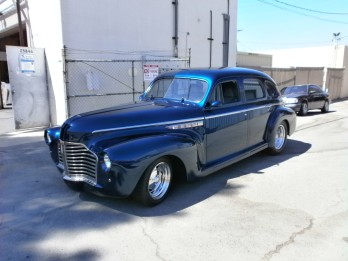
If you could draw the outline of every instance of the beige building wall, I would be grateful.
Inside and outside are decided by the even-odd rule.
[[[348,97],[348,46],[342,45],[317,47],[305,48],[285,49],[279,50],[267,51],[263,52],[273,56],[272,67],[281,67],[285,68],[292,67],[316,67],[339,68],[345,68],[343,75],[341,92],[339,98]]]
[[[237,58],[236,63],[238,67],[249,67],[247,68],[254,67],[272,67],[272,55],[266,54],[251,53],[245,52],[238,52],[237,54]]]

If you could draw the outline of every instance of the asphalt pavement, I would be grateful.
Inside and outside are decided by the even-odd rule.
[[[161,204],[152,208],[146,208],[129,199],[114,199],[99,197],[89,193],[72,191],[64,183],[50,158],[47,145],[43,142],[43,130],[24,130],[0,135],[0,260],[176,260],[337,260],[348,261],[348,100],[332,104],[329,113],[323,114],[318,111],[309,112],[308,116],[297,118],[297,130],[290,138],[283,154],[279,156],[270,156],[264,153],[260,153],[195,182],[176,184],[167,199]]]

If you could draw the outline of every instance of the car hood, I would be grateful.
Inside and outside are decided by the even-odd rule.
[[[63,124],[60,137],[64,140],[77,141],[84,135],[88,134],[113,131],[121,130],[140,129],[150,127],[154,127],[162,125],[169,125],[177,123],[181,121],[197,120],[202,117],[202,109],[195,105],[178,102],[163,101],[147,102],[143,102],[114,107],[101,110],[84,113],[71,117]]]

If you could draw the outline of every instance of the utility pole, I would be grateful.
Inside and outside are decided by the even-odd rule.
[[[340,34],[340,32],[336,33],[333,33],[334,40],[333,38],[334,44],[334,58],[333,65],[336,69],[337,66],[336,64],[337,60],[338,42],[340,39],[341,38],[338,38]]]

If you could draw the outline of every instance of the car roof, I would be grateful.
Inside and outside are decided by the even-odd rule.
[[[215,69],[185,69],[177,71],[172,71],[161,74],[160,77],[176,77],[181,78],[179,77],[188,78],[207,78],[214,82],[219,79],[227,77],[236,76],[236,77],[241,76],[258,77],[265,78],[275,83],[273,79],[269,76],[263,72],[251,69],[244,68],[238,67],[225,67],[227,68]]]
[[[304,87],[305,86],[306,87],[310,85],[306,84],[302,84],[300,85],[295,85],[287,86],[284,88],[289,88],[300,87]]]

